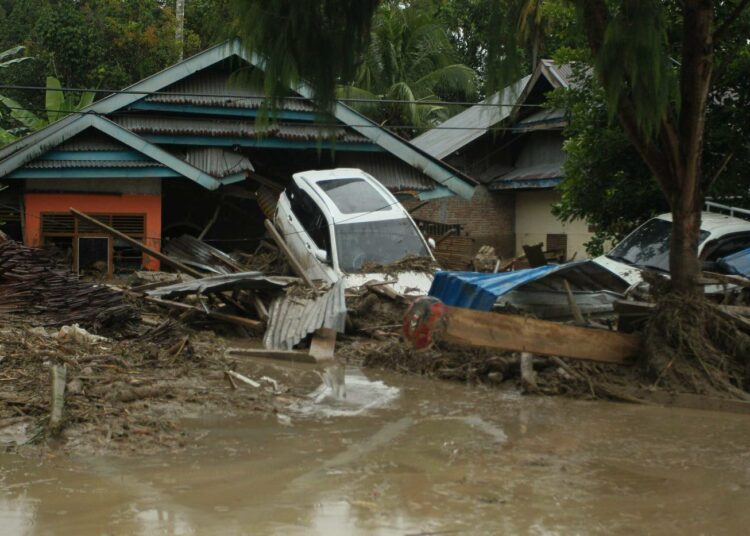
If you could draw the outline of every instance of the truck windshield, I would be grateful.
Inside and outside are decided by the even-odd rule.
[[[334,203],[340,212],[344,214],[371,212],[390,209],[391,205],[375,188],[364,180],[357,178],[348,178],[344,179],[335,179],[320,181],[317,184],[329,197]]]
[[[672,226],[671,222],[659,219],[652,219],[628,236],[609,253],[607,257],[633,265],[651,268],[668,272],[669,266],[670,241]],[[709,235],[708,231],[700,230],[699,244],[703,242]]]
[[[422,239],[413,223],[407,218],[396,219],[356,223],[342,224],[334,226],[340,270],[348,273],[360,271],[365,263],[372,263],[383,265],[391,264],[407,256],[430,257]]]

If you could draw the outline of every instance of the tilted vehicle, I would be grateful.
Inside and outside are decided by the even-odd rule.
[[[409,271],[395,274],[372,271],[373,268],[385,267],[410,256],[434,259],[430,247],[407,211],[385,187],[370,175],[359,169],[339,168],[330,170],[312,170],[294,174],[291,183],[280,196],[274,221],[310,279],[333,283],[343,278],[347,287],[359,286],[371,280],[391,280],[395,275],[398,281],[392,286],[400,293],[416,288],[418,293],[426,293],[432,283],[432,273]]]

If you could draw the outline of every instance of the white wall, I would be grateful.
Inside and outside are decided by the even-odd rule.
[[[560,200],[560,193],[553,189],[516,191],[515,223],[516,243],[516,255],[523,255],[522,245],[534,245],[540,242],[546,244],[547,234],[567,234],[567,250],[566,257],[569,261],[575,254],[575,259],[580,260],[588,257],[583,244],[589,240],[592,235],[588,230],[588,224],[580,219],[564,223],[557,219],[551,212],[552,205]]]

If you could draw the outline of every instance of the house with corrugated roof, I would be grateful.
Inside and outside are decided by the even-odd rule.
[[[7,187],[0,195],[0,220],[5,221],[5,232],[31,246],[55,245],[66,253],[75,269],[103,263],[111,272],[141,267],[157,268],[158,263],[70,215],[71,207],[95,216],[111,226],[159,250],[167,239],[189,233],[220,247],[252,249],[264,234],[263,219],[270,216],[279,193],[295,171],[355,166],[373,175],[400,198],[422,200],[456,196],[470,199],[477,182],[434,156],[377,125],[340,101],[327,112],[315,108],[311,88],[301,83],[269,111],[262,89],[262,59],[248,53],[237,39],[216,46],[100,100],[0,150],[0,179]]]
[[[463,232],[472,238],[475,249],[484,244],[492,245],[504,257],[523,255],[523,245],[543,244],[545,251],[557,252],[562,260],[586,257],[584,243],[592,237],[587,224],[583,221],[561,222],[552,214],[551,207],[561,199],[556,187],[562,181],[565,156],[563,149],[564,112],[543,107],[547,93],[557,88],[568,88],[571,82],[572,70],[570,65],[557,65],[550,60],[541,60],[532,74],[412,140],[413,144],[477,180],[480,184],[472,201],[455,199],[437,200],[421,207],[414,213],[414,217],[440,221],[446,224],[463,224]]]

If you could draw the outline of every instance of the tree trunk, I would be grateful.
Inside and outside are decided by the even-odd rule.
[[[682,294],[700,296],[702,290],[698,283],[701,270],[701,262],[698,258],[698,253],[701,219],[701,196],[697,192],[691,195],[683,191],[672,204],[672,214],[673,224],[670,247],[670,259],[671,287],[672,291]]]

